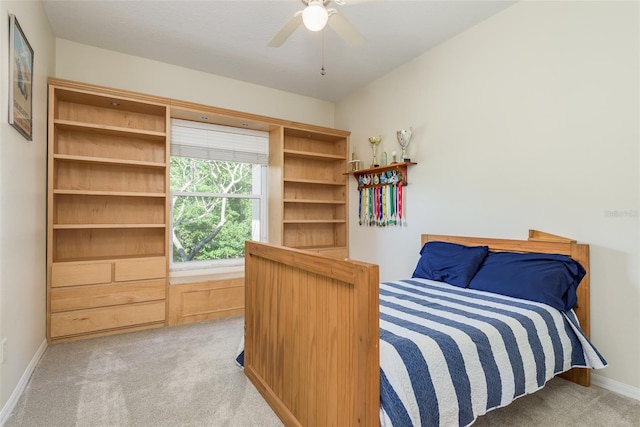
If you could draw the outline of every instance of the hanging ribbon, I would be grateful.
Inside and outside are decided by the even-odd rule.
[[[383,227],[387,225],[386,223],[388,216],[388,185],[387,187],[386,185],[382,187],[382,199],[383,207],[382,224],[381,224]]]
[[[388,207],[388,203],[387,186],[385,185],[386,186],[382,186],[382,206],[383,210],[382,215],[382,226],[386,226]]]
[[[373,209],[372,214],[372,221],[371,226],[375,226],[377,219],[378,206],[377,205],[378,200],[377,193],[378,188],[376,187],[372,187],[372,198],[373,206],[372,204]]]
[[[358,210],[359,224],[374,227],[402,226],[407,224],[406,219],[406,195],[404,191],[401,175],[396,171],[384,173],[379,176],[375,174],[364,175],[364,180],[360,181],[358,188]]]
[[[363,193],[362,188],[358,188],[358,200],[359,204],[358,209],[358,213],[359,225],[362,225],[362,201]]]
[[[392,219],[394,210],[393,207],[393,187],[394,186],[390,185],[387,188],[387,195],[388,215],[386,225],[389,226],[392,224]]]
[[[398,225],[402,225],[403,215],[403,209],[404,211],[403,204],[403,187],[401,182],[399,182],[398,185],[398,216],[399,220],[398,221]]]
[[[375,200],[373,192],[373,187],[369,187],[369,225],[370,227],[373,223],[373,217],[374,213],[373,206],[375,202]]]
[[[378,218],[377,225],[380,226],[382,222],[383,205],[382,202],[382,187],[378,187]]]

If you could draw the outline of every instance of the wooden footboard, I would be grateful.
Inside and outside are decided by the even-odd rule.
[[[378,298],[379,266],[346,259],[340,260],[298,250],[247,241],[245,249],[245,344],[244,371],[286,426],[374,426],[379,424],[379,302]]]

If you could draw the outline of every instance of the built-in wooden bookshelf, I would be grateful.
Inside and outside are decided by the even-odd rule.
[[[277,232],[280,241],[274,242],[286,246],[321,252],[331,256],[348,257],[348,191],[347,182],[343,174],[346,169],[349,132],[328,129],[283,127],[280,141],[271,139],[272,148],[271,153],[280,158],[273,162],[281,165],[281,200],[279,206],[281,214]]]
[[[168,263],[168,145],[169,103],[164,99],[138,95],[116,90],[106,90],[78,83],[49,79],[48,211],[47,338],[51,342],[119,332],[123,329],[140,329],[165,325]]]
[[[318,252],[337,257],[348,257],[348,188],[346,175],[349,132],[103,87],[52,78],[49,83],[47,265],[47,338],[49,342],[60,342],[203,320],[241,313],[244,305],[243,278],[197,277],[169,281],[170,235],[169,192],[170,117],[265,131],[269,132],[269,242]]]

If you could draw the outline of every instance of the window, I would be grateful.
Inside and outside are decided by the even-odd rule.
[[[266,241],[266,212],[266,170],[268,159],[268,133],[173,119],[172,124],[170,174],[171,202],[171,271],[243,265],[245,240]]]

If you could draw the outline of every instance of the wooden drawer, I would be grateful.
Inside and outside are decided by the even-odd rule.
[[[115,261],[115,282],[138,280],[161,278],[165,278],[167,273],[166,258],[164,257],[160,257],[156,258],[150,258]]]
[[[52,338],[88,333],[105,330],[128,327],[143,324],[158,322],[163,322],[165,319],[165,301],[154,302],[111,307],[82,310],[58,313],[52,313],[51,318],[51,334]]]
[[[84,286],[80,287],[57,288],[51,290],[51,312],[57,312],[93,308],[165,299],[166,293],[166,283],[165,279],[160,279],[151,281],[129,282],[113,284]]]
[[[169,289],[169,325],[182,324],[244,314],[244,277],[230,279],[212,280],[200,282],[177,284],[170,284]]]
[[[51,284],[52,287],[67,286],[107,283],[111,282],[112,263],[108,262],[102,262],[98,263],[52,263]]]
[[[240,309],[244,307],[244,287],[242,282],[242,286],[218,289],[198,290],[190,292],[184,292],[182,296],[182,315],[186,317],[191,316],[236,309]]]

